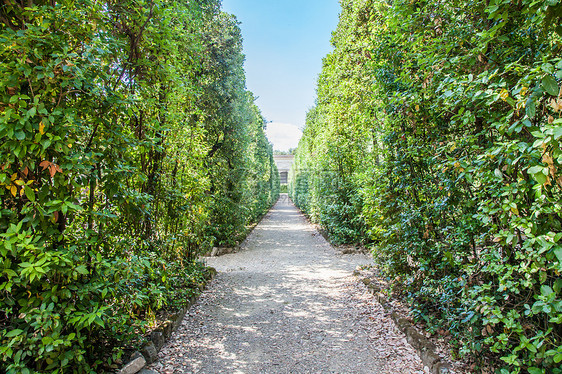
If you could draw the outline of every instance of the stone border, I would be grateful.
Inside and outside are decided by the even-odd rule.
[[[192,296],[184,307],[177,312],[173,314],[156,329],[151,332],[148,342],[144,344],[140,351],[134,352],[129,362],[118,371],[117,374],[135,374],[140,372],[146,374],[156,374],[156,372],[145,369],[146,366],[156,361],[158,357],[158,353],[172,335],[181,325],[185,316],[190,308],[196,303],[198,297]],[[208,275],[205,284],[200,287],[201,292],[214,277],[217,273],[216,269],[207,266]]]
[[[353,275],[359,278],[361,283],[365,285],[369,291],[390,315],[395,324],[406,336],[408,343],[414,347],[418,353],[424,365],[427,366],[432,374],[447,374],[451,373],[449,365],[436,353],[436,346],[431,341],[421,334],[417,330],[410,321],[400,316],[388,301],[387,297],[381,292],[382,289],[368,277],[363,277],[360,271],[356,270]]]

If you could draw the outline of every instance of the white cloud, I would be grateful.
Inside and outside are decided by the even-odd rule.
[[[291,148],[296,148],[300,139],[302,136],[302,132],[297,126],[290,124],[279,123],[275,122],[267,123],[266,134],[269,140],[273,145],[274,150],[287,151]]]

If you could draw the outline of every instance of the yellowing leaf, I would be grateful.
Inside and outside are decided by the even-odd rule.
[[[550,105],[554,111],[558,112],[559,111],[562,109],[562,99],[552,99],[551,98]]]
[[[500,93],[500,98],[505,101],[508,99],[509,95],[509,91],[505,90],[507,89],[502,89],[502,91]]]
[[[17,194],[17,187],[15,185],[11,185],[10,187],[9,185],[10,191],[15,198]]]
[[[43,123],[44,122],[40,122],[39,127],[39,133],[40,131],[41,135],[44,135],[45,133],[45,127]]]

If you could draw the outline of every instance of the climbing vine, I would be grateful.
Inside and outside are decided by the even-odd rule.
[[[161,310],[178,308],[197,291],[207,271],[196,259],[215,245],[227,245],[243,235],[245,227],[262,215],[277,197],[279,188],[271,149],[264,134],[264,120],[245,88],[240,34],[235,18],[220,11],[220,1],[101,1],[79,0],[75,1],[5,1],[0,10],[0,371],[10,373],[104,372],[117,363],[124,351],[141,343],[143,335]]]
[[[505,373],[559,373],[562,360],[562,245],[561,197],[562,187],[560,138],[562,134],[562,100],[560,89],[562,79],[560,1],[391,1],[343,1],[339,25],[332,38],[335,50],[326,57],[319,81],[317,105],[310,111],[304,135],[297,151],[290,189],[294,201],[326,229],[335,242],[368,243],[386,276],[393,281],[394,292],[410,300],[414,316],[432,331],[445,328],[451,336],[456,354],[473,354],[477,370],[490,365]]]

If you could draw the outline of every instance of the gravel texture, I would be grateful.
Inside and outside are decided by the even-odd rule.
[[[357,266],[370,263],[369,258],[361,254],[341,255],[322,238],[283,194],[278,202],[251,234],[238,253],[206,259],[219,273],[189,312],[179,330],[159,353],[159,361],[149,367],[162,374],[185,373],[420,373],[427,372],[413,348],[409,345],[382,308],[352,275]]]

